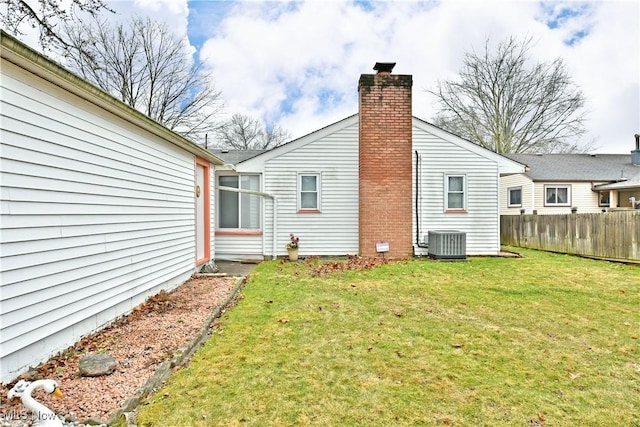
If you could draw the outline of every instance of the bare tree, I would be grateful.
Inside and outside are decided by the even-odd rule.
[[[570,78],[561,59],[556,59],[549,63],[531,63],[529,53],[531,39],[518,40],[512,37],[499,43],[494,54],[490,49],[488,39],[483,54],[466,53],[458,79],[438,82],[436,91],[428,91],[438,98],[440,110],[434,120],[435,124],[498,153],[555,152],[573,152],[581,150],[577,142],[585,132],[584,96]]]
[[[290,137],[289,133],[278,126],[272,123],[265,126],[258,120],[242,114],[234,114],[231,119],[224,123],[219,129],[217,133],[220,145],[225,148],[241,149],[264,149],[273,148],[283,143]]]
[[[58,29],[58,25],[75,21],[77,12],[85,13],[95,16],[102,11],[114,12],[106,6],[104,0],[37,0],[37,8],[34,3],[23,0],[0,0],[2,8],[1,21],[4,28],[7,32],[19,38],[26,34],[24,28],[38,28],[40,44],[44,49],[55,45],[60,45],[64,48],[69,48],[69,43]]]
[[[95,20],[81,25],[65,26],[65,34],[74,49],[67,52],[68,66],[82,77],[136,109],[169,128],[197,142],[203,142],[206,134],[218,128],[217,118],[222,106],[220,92],[215,90],[212,74],[203,71],[200,64],[193,61],[186,38],[181,39],[173,36],[166,25],[149,19],[133,17],[129,26],[110,24],[104,21]]]
[[[272,148],[281,145],[291,138],[290,133],[286,130],[272,122],[271,122],[266,125],[263,134],[263,144],[264,148]]]

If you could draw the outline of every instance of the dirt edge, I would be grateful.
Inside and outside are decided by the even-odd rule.
[[[238,295],[241,289],[246,282],[247,277],[238,277],[236,284],[225,300],[218,306],[204,323],[200,330],[188,344],[181,349],[175,352],[172,358],[161,363],[156,371],[138,391],[135,395],[125,400],[121,407],[114,411],[107,421],[97,420],[85,420],[79,422],[86,424],[103,424],[112,425],[123,417],[128,427],[135,427],[135,412],[143,399],[151,395],[157,391],[169,377],[173,371],[173,368],[184,366],[188,363],[197,350],[211,335],[211,327],[220,316],[235,304]]]

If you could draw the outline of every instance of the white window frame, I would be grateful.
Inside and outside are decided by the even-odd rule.
[[[610,207],[610,203],[611,197],[610,191],[609,190],[601,191],[598,191],[598,203],[600,207]],[[603,196],[606,195],[606,197],[607,201],[603,203]]]
[[[444,202],[445,212],[452,212],[456,213],[467,212],[467,178],[466,174],[462,173],[448,173],[444,175]],[[449,207],[449,195],[452,191],[449,190],[449,184],[450,178],[454,178],[456,177],[460,177],[463,179],[462,190],[455,193],[462,193],[462,207]]]
[[[321,182],[322,182],[320,173],[312,172],[302,172],[298,173],[297,180],[297,206],[298,212],[305,213],[317,213],[321,212],[321,186],[322,188]],[[303,193],[302,184],[303,177],[308,177],[310,176],[315,177],[316,181],[316,208],[302,208],[302,194]]]
[[[221,204],[222,202],[221,192],[227,190],[222,190],[218,187],[222,186],[219,179],[231,177],[237,178],[238,182],[238,188],[248,190],[247,188],[242,188],[242,177],[251,176],[251,177],[255,176],[258,180],[258,189],[253,191],[260,191],[261,185],[261,179],[260,174],[241,174],[235,175],[225,174],[217,176],[218,196],[216,209],[217,213],[217,230],[226,231],[243,231],[256,232],[262,230],[262,198],[258,195],[251,195],[247,193],[234,192],[238,198],[238,227],[221,227],[221,217],[223,212]],[[249,196],[257,199],[252,202],[256,203],[251,208],[257,209],[257,218],[258,222],[257,227],[242,227],[243,204],[242,200],[243,196]]]
[[[544,199],[544,206],[553,207],[566,207],[571,206],[571,201],[572,197],[571,190],[571,185],[561,184],[550,184],[548,185],[544,185],[544,189],[543,195]],[[557,189],[567,189],[567,200],[563,202],[548,202],[547,191],[550,189],[556,189],[556,201],[557,199]]]
[[[522,205],[522,186],[517,186],[515,187],[510,187],[507,189],[508,207],[521,207]],[[513,204],[511,194],[512,196],[512,191],[520,191],[520,203],[514,203]]]

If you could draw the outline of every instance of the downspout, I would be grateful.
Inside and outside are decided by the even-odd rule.
[[[537,210],[535,203],[536,199],[536,185],[532,178],[531,183],[531,201],[530,199],[531,204],[532,214],[536,214]],[[543,205],[544,207],[544,202]]]
[[[272,258],[273,260],[277,259],[276,251],[277,231],[277,197],[273,194],[259,191],[242,189],[232,187],[220,186],[219,185],[218,190],[228,191],[259,196],[269,198],[273,201],[273,227],[272,250]]]
[[[496,180],[497,198],[496,202],[497,226],[498,233],[497,250],[497,255],[499,255],[501,251],[501,202],[500,204],[501,196],[501,183],[500,166],[496,160]]]
[[[276,252],[277,234],[277,199],[274,194],[273,196],[272,194],[273,208],[273,227],[272,250],[272,260],[278,259],[277,258]]]
[[[416,231],[416,245],[421,248],[428,248],[428,244],[425,244],[420,241],[420,226],[419,203],[419,199],[420,189],[419,182],[420,174],[419,167],[420,161],[419,163],[420,158],[419,154],[417,150],[415,150],[416,159],[415,164],[415,186],[416,190],[415,195],[415,209]]]

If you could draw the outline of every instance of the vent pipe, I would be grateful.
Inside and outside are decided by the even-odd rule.
[[[640,166],[640,134],[636,134],[634,135],[635,139],[635,150],[631,151],[631,162],[633,165]]]

